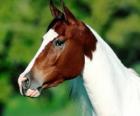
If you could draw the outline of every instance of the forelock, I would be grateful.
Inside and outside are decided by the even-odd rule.
[[[61,15],[56,17],[52,20],[47,29],[47,31],[51,29],[57,22],[61,21],[65,21],[64,14]]]

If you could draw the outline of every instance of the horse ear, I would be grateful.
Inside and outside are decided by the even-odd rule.
[[[63,6],[63,10],[65,18],[65,20],[69,23],[73,24],[77,22],[75,21],[77,21],[75,17],[72,13],[65,5],[63,1],[64,0],[61,0],[62,6]]]
[[[49,4],[52,15],[55,17],[61,16],[63,14],[59,9],[54,6],[56,5],[54,5],[52,0],[50,0],[50,4]]]

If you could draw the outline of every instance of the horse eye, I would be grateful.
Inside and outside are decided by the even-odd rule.
[[[60,47],[58,46],[63,46],[64,42],[65,41],[57,39],[54,41],[54,45]]]

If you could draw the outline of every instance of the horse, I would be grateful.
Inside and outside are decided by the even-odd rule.
[[[51,0],[50,1],[50,9],[52,14],[54,18],[48,27],[47,31],[43,37],[43,41],[39,49],[36,54],[27,67],[24,72],[19,75],[18,82],[21,95],[32,97],[36,97],[40,96],[42,90],[47,88],[54,87],[67,80],[71,80],[73,84],[73,91],[79,92],[79,96],[83,99],[81,99],[86,105],[83,110],[88,113],[83,114],[86,116],[140,116],[140,80],[138,74],[132,69],[126,67],[122,63],[109,45],[101,38],[97,32],[88,25],[81,21],[77,19],[63,2],[62,3],[63,10],[61,11],[57,8]]]

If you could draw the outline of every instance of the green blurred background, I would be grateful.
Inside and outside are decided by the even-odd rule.
[[[17,80],[19,74],[23,71],[38,49],[41,43],[42,39],[41,39],[46,29],[53,17],[51,15],[48,4],[49,0],[0,0],[0,116],[23,116],[27,115],[34,116],[80,116],[80,109],[77,105],[76,101],[70,99],[68,91],[68,81],[62,84],[57,87],[50,89],[44,91],[42,96],[36,99],[33,99],[21,96],[18,89]],[[140,1],[138,0],[63,0],[66,4],[71,10],[77,18],[83,21],[91,26],[104,38],[117,54],[118,56],[126,66],[134,68],[140,74]],[[58,7],[60,7],[59,0],[54,0]]]

